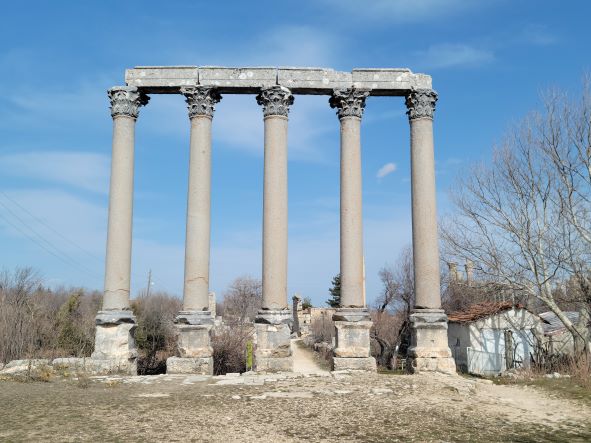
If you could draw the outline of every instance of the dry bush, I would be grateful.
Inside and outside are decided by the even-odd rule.
[[[372,311],[371,316],[373,324],[371,332],[371,355],[376,358],[376,361],[379,366],[390,369],[393,367],[393,360],[396,355],[396,348],[400,343],[400,331],[405,317],[404,312],[396,312],[392,314],[386,311],[382,312],[378,311]]]
[[[137,326],[135,334],[135,338],[138,349],[138,374],[143,375],[164,373],[166,369],[166,359],[175,354],[176,340],[176,331],[174,325],[174,318],[181,308],[181,303],[179,299],[163,292],[159,292],[147,296],[143,295],[132,301],[132,308],[137,319]]]
[[[35,271],[29,268],[20,268],[12,272],[5,271],[0,274],[0,362],[26,358],[52,358],[56,356],[87,356],[91,353],[94,340],[94,319],[100,304],[100,296],[96,293],[87,293],[80,289],[72,289],[60,288],[53,291],[42,286],[42,281]]]
[[[213,351],[214,369],[214,375],[222,375],[228,373],[242,373],[246,371],[246,354],[247,342],[253,340],[254,333],[254,329],[252,325],[236,323],[231,325],[226,325],[214,328],[211,339]]]
[[[322,316],[314,318],[311,323],[311,334],[315,343],[327,343],[332,345],[334,340],[335,334],[335,326],[334,322],[331,317],[322,315]]]

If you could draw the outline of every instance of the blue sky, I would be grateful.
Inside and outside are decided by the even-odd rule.
[[[489,158],[493,146],[510,126],[538,105],[539,92],[553,86],[576,91],[583,74],[590,71],[591,5],[586,1],[484,0],[348,0],[217,2],[178,1],[145,1],[47,2],[8,2],[3,5],[0,42],[0,267],[34,266],[50,285],[77,285],[102,289],[111,141],[111,126],[106,89],[124,82],[124,69],[139,65],[313,66],[347,70],[357,67],[405,67],[432,75],[434,87],[440,94],[435,122],[435,136],[439,211],[442,216],[449,210],[447,191],[454,180],[470,163]],[[132,291],[144,288],[148,270],[152,269],[156,289],[182,294],[189,127],[185,103],[181,96],[153,96],[137,122]],[[326,97],[297,96],[290,115],[289,153],[289,292],[311,297],[317,305],[326,300],[332,276],[338,272],[338,240],[339,156],[338,121]],[[214,121],[213,144],[211,289],[221,294],[235,277],[245,274],[260,276],[261,251],[263,115],[253,96],[227,96],[218,104]],[[394,263],[401,249],[410,242],[409,129],[402,98],[369,98],[362,126],[365,242],[368,300],[372,300],[381,289],[377,273],[385,263]]]

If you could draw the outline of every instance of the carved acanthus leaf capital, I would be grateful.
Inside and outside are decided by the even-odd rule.
[[[334,90],[332,95],[329,100],[329,103],[332,108],[337,108],[337,114],[340,119],[347,117],[354,117],[361,118],[363,114],[366,99],[369,95],[369,91],[351,88],[349,89]]]
[[[406,97],[406,105],[408,109],[407,114],[410,120],[422,118],[428,118],[433,119],[436,103],[438,96],[434,90],[430,89],[412,89]]]
[[[112,117],[121,116],[127,116],[136,119],[138,116],[140,106],[144,106],[149,102],[149,97],[144,93],[140,91],[137,87],[121,86],[117,86],[108,90],[108,96],[111,104],[110,108]]]
[[[258,104],[263,106],[263,111],[264,117],[275,115],[287,117],[289,112],[289,106],[293,104],[294,100],[294,96],[288,88],[278,85],[266,88],[263,88],[256,98]]]
[[[198,86],[194,87],[185,87],[181,88],[181,93],[185,96],[188,109],[189,117],[191,119],[196,116],[204,116],[213,117],[215,108],[215,104],[221,100],[221,96],[216,88],[212,87],[207,87]]]

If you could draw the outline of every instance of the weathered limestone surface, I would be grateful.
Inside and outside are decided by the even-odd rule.
[[[291,371],[293,367],[291,344],[291,331],[288,323],[275,324],[261,323],[256,323],[255,326],[257,341],[257,346],[255,352],[255,362],[257,371],[277,372],[280,371]]]
[[[359,370],[363,371],[376,372],[376,363],[375,358],[371,357],[359,358],[345,358],[333,357],[333,365],[332,369],[335,371],[344,370]]]
[[[48,366],[50,362],[48,359],[23,359],[19,360],[13,360],[9,362],[0,370],[0,374],[7,375],[11,375],[25,373],[30,370],[34,370],[44,366]]]
[[[123,323],[115,324],[111,323],[103,324],[97,324],[95,340],[95,349],[92,355],[92,363],[96,368],[96,372],[101,372],[101,367],[105,373],[116,372],[120,372],[129,373],[135,375],[137,371],[137,366],[136,361],[138,356],[134,337],[136,326],[135,322],[133,323]]]
[[[284,86],[299,94],[331,94],[334,89],[354,88],[371,90],[371,95],[380,96],[402,96],[412,89],[428,89],[432,87],[430,75],[416,74],[407,69],[355,69],[350,72],[335,71],[331,69],[314,67],[304,68],[282,67],[245,67],[239,68],[203,66],[140,66],[126,71],[126,83],[130,86],[140,87],[147,93],[178,93],[180,88],[186,86],[215,86],[223,93],[243,94],[256,93],[261,89],[278,85]]]
[[[180,324],[176,325],[177,331],[177,346],[179,357],[186,358],[211,357],[213,352],[211,345],[210,332],[212,328],[212,325],[184,325]]]
[[[212,361],[213,350],[211,346],[211,332],[214,322],[211,312],[207,311],[181,311],[175,319],[177,334],[177,356],[167,359],[167,373],[183,374],[181,373],[211,375],[213,372],[213,359]],[[189,372],[181,372],[185,370]]]
[[[336,335],[336,346],[334,350],[335,357],[350,358],[365,358],[370,357],[370,330],[372,325],[372,321],[361,321],[355,322],[339,321],[335,321]]]
[[[411,327],[411,345],[408,351],[408,358],[409,362],[408,367],[411,372],[434,371],[452,374],[455,374],[455,363],[448,345],[448,339],[447,330],[448,328],[447,317],[442,309],[421,309],[413,311],[410,317]]]
[[[167,374],[192,374],[213,375],[213,357],[179,358],[181,357],[171,357],[167,359]]]

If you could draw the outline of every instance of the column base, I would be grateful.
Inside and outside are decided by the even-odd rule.
[[[332,362],[332,371],[345,370],[359,370],[373,372],[377,372],[377,366],[376,361],[374,357],[353,357],[345,358],[333,357]]]
[[[333,360],[332,364],[333,370],[351,369],[356,370],[376,371],[376,361],[370,354],[370,330],[372,326],[368,310],[364,308],[339,308],[333,316],[336,333],[335,348],[333,351]]]
[[[292,321],[291,312],[288,310],[263,310],[258,313],[255,323],[257,346],[254,354],[255,360],[255,371],[275,372],[293,371],[293,363],[291,347],[291,330],[290,325]]]
[[[214,320],[209,311],[180,311],[175,320],[175,326],[177,334],[177,356],[168,358],[167,361],[167,373],[174,374],[196,374],[213,375],[213,350],[211,346],[211,329],[213,328]]]
[[[456,368],[455,363],[448,345],[447,325],[447,317],[443,310],[439,309],[418,309],[412,311],[410,318],[411,328],[411,343],[408,350],[407,361],[407,367],[409,371],[413,373],[428,372],[438,372],[448,374],[456,374]]]
[[[190,374],[213,375],[213,367],[214,369],[213,357],[199,357],[193,358],[169,357],[166,362],[166,370],[167,374]]]
[[[136,320],[131,311],[99,311],[96,318],[95,349],[91,356],[91,360],[90,365],[94,373],[101,374],[123,373],[133,375],[137,375],[137,350],[134,337],[136,326]]]

